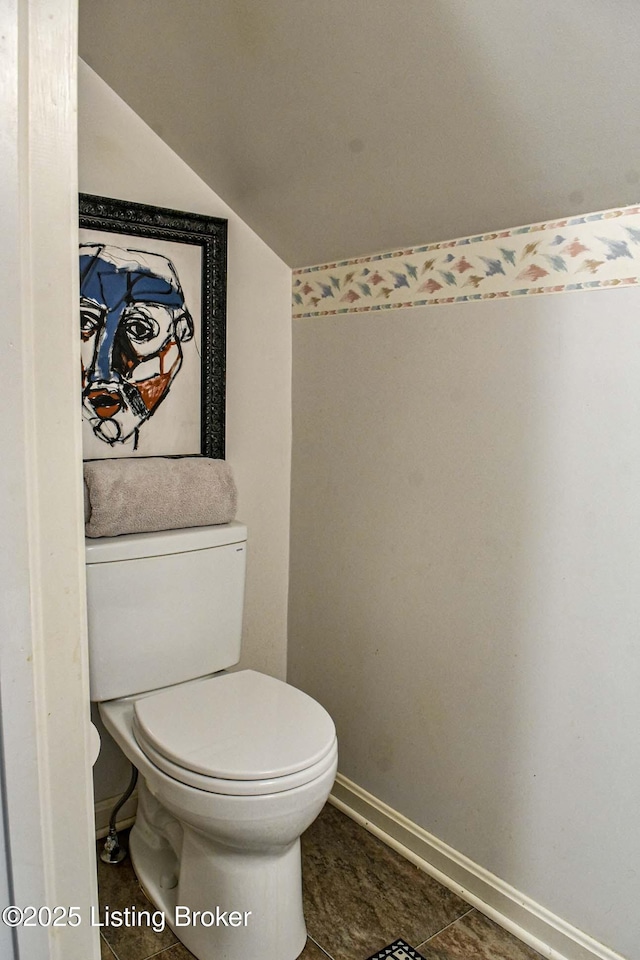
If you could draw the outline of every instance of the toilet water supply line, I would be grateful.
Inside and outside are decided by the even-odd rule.
[[[100,856],[101,861],[111,864],[116,864],[121,862],[127,855],[126,851],[120,847],[116,827],[116,818],[119,811],[129,798],[133,792],[135,788],[138,776],[138,770],[131,764],[132,772],[129,785],[112,811],[109,822],[109,832],[105,842],[103,850]]]

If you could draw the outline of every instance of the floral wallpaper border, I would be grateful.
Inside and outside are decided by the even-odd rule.
[[[464,238],[299,269],[293,271],[293,317],[300,319],[351,313],[603,288],[640,283],[640,206],[630,206]]]

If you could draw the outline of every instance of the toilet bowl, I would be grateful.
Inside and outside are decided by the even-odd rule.
[[[302,907],[300,837],[326,803],[337,769],[336,729],[328,713],[310,697],[280,680],[249,670],[226,672],[239,661],[246,557],[246,528],[238,522],[217,526],[101,539],[87,543],[87,574],[91,699],[97,702],[104,725],[140,773],[138,813],[130,838],[131,859],[140,883],[178,938],[200,960],[295,960],[305,947],[306,933]]]
[[[201,960],[233,960],[240,957],[259,957],[265,960],[293,960],[305,948],[306,932],[302,908],[299,837],[321,811],[330,791],[337,769],[337,744],[332,719],[315,701],[285,683],[250,670],[188,682],[156,692],[100,704],[100,714],[108,730],[142,776],[137,819],[131,833],[130,848],[134,868],[143,888],[181,940]]]

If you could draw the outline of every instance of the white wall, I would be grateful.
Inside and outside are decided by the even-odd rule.
[[[640,325],[640,290],[629,288],[299,320],[294,323],[294,420],[289,679],[318,698],[337,719],[341,773],[574,926],[632,958],[640,941],[640,863],[638,732],[640,728]]]
[[[81,62],[79,73],[79,169],[80,191],[223,217],[229,219],[227,325],[227,390],[226,457],[233,469],[239,492],[238,517],[249,526],[249,546],[242,664],[282,678],[285,672],[288,569],[291,414],[291,271],[92,70]],[[125,767],[113,776],[111,761],[98,763],[96,777],[97,798],[113,795],[128,780]]]

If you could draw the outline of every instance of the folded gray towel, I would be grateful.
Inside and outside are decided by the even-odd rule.
[[[169,458],[156,457],[87,461],[84,465],[85,497],[85,532],[91,538],[227,523],[235,518],[237,506],[237,493],[231,470],[226,461],[199,457]]]

